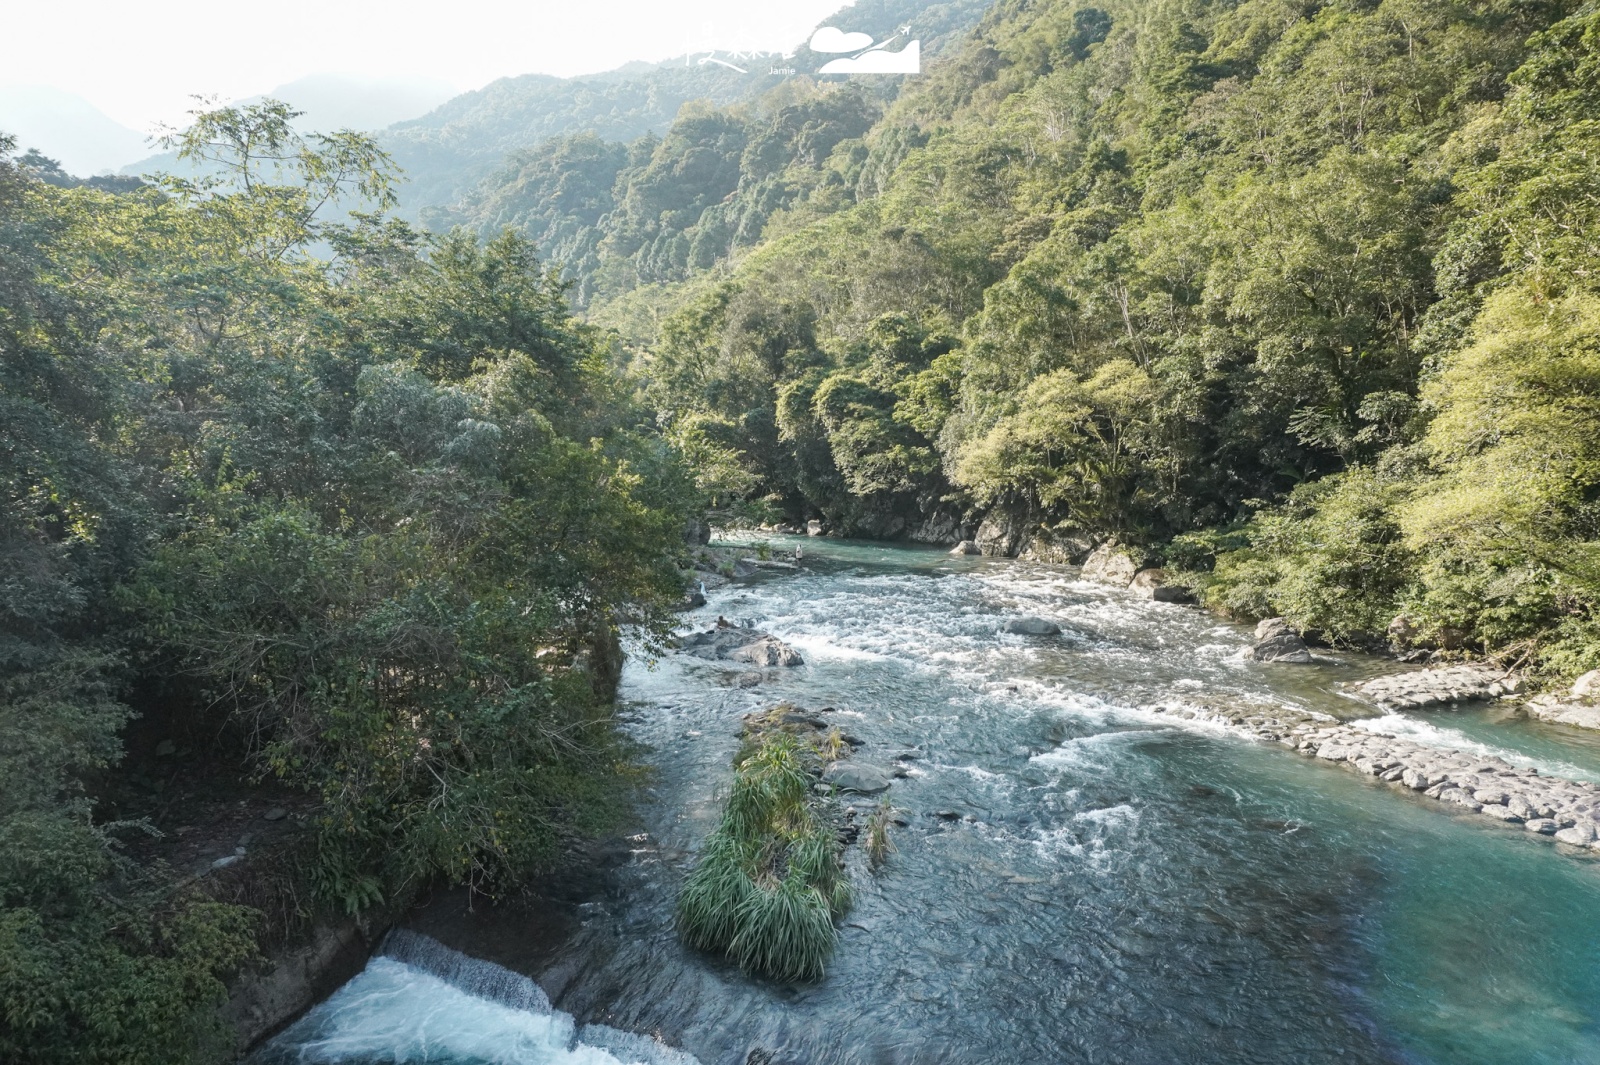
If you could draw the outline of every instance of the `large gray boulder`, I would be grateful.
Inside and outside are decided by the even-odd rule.
[[[1081,565],[1095,548],[1095,541],[1084,533],[1064,532],[1042,528],[1023,541],[1018,556],[1020,560],[1056,564]]]
[[[1256,642],[1247,655],[1251,660],[1262,662],[1297,664],[1308,664],[1313,660],[1309,650],[1299,633],[1283,618],[1264,619],[1256,628]]]
[[[855,763],[850,761],[835,761],[826,767],[822,775],[822,781],[843,791],[871,795],[887,790],[893,782],[891,771],[875,766]]]
[[[1029,616],[1009,620],[1003,624],[1002,631],[1008,633],[1030,635],[1057,635],[1062,631],[1059,625],[1052,621],[1038,617]]]
[[[799,653],[771,635],[754,629],[720,625],[711,630],[686,637],[681,644],[684,653],[705,659],[740,662],[764,667],[775,666],[797,666],[804,663]]]
[[[1529,701],[1525,708],[1529,716],[1539,720],[1581,728],[1600,729],[1600,669],[1580,676],[1566,694],[1550,693],[1538,696]]]
[[[961,540],[957,545],[950,550],[949,554],[961,556],[968,555],[980,555],[981,551],[973,540]]]
[[[780,666],[784,667],[801,665],[804,661],[798,652],[774,637],[766,636],[731,653],[728,657],[733,660],[748,662],[755,665],[769,667]]]
[[[1356,684],[1352,690],[1359,697],[1386,709],[1423,709],[1446,705],[1497,698],[1515,692],[1518,686],[1518,680],[1500,671],[1477,665],[1462,665],[1394,674]]]
[[[1146,560],[1142,553],[1112,541],[1102,545],[1089,554],[1082,564],[1082,575],[1084,579],[1125,588],[1129,586],[1140,569],[1145,566]]]
[[[1187,603],[1194,599],[1187,587],[1169,583],[1165,571],[1159,568],[1147,568],[1139,571],[1135,574],[1129,586],[1131,591],[1140,597],[1158,602],[1175,603]]]

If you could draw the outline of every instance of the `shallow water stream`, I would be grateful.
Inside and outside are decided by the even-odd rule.
[[[1379,714],[1337,693],[1338,684],[1397,667],[1351,654],[1317,666],[1259,665],[1240,658],[1250,633],[1192,608],[1152,603],[1075,579],[1077,571],[900,547],[774,538],[779,555],[802,543],[807,557],[799,572],[769,571],[718,592],[686,622],[748,618],[802,651],[804,667],[767,670],[758,688],[736,688],[728,666],[679,656],[627,668],[628,725],[657,769],[633,855],[566,944],[531,972],[561,1011],[631,1033],[652,1033],[704,1063],[1217,1063],[1423,1062],[1450,1065],[1600,1062],[1600,864],[1559,853],[1554,845],[1277,748],[1174,721],[1148,708],[1178,700],[1209,706],[1288,704],[1351,719]],[[670,927],[676,888],[718,812],[742,713],[782,699],[822,708],[866,745],[855,757],[884,765],[915,752],[889,795],[907,823],[892,835],[897,851],[876,877],[856,868],[857,898],[825,980],[796,990],[746,979],[726,963],[684,950]],[[580,1032],[541,1002],[510,1000],[459,975],[385,958],[266,1049],[263,1061],[599,1063],[687,1060]],[[1385,717],[1381,730],[1501,757],[1565,776],[1600,779],[1600,742],[1492,709]],[[1002,635],[1002,622],[1025,613],[1055,618],[1062,637]],[[514,943],[516,920],[502,916],[496,936]]]

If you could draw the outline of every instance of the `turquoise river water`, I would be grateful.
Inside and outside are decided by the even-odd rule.
[[[674,655],[630,662],[624,684],[628,725],[655,771],[631,854],[564,944],[519,975],[402,935],[356,979],[256,1054],[256,1061],[767,1065],[1022,1063],[1527,1065],[1600,1062],[1600,863],[1289,751],[1167,718],[1148,708],[1177,699],[1208,705],[1287,704],[1360,719],[1420,741],[1490,753],[1563,775],[1600,780],[1600,737],[1529,722],[1504,709],[1384,716],[1339,694],[1340,684],[1400,666],[1349,654],[1309,667],[1246,662],[1249,631],[1188,607],[1152,603],[1078,580],[1075,570],[877,544],[772,538],[775,554],[806,551],[799,571],[768,571],[720,590],[684,623],[749,619],[801,651],[805,666],[766,671],[759,687],[738,687],[727,665]],[[910,768],[889,793],[903,819],[889,863],[875,876],[854,862],[857,896],[825,980],[799,988],[770,985],[680,946],[670,925],[675,891],[718,813],[742,713],[782,699],[821,709],[865,744],[857,759]],[[1000,624],[1023,613],[1054,618],[1066,631],[1056,638],[1001,634]],[[505,917],[494,935],[514,945],[517,920]]]

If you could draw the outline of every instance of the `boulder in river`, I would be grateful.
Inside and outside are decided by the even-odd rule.
[[[967,539],[960,542],[948,553],[952,555],[978,555],[982,553],[973,539]]]
[[[1062,630],[1058,624],[1047,619],[1033,616],[1028,616],[1009,620],[1003,624],[1002,631],[1007,633],[1039,636],[1060,634]]]
[[[1175,603],[1187,603],[1194,599],[1187,587],[1169,583],[1165,571],[1159,568],[1145,568],[1135,574],[1129,587],[1138,596],[1158,602]]]
[[[1596,837],[1596,831],[1592,823],[1588,824],[1578,824],[1571,827],[1556,831],[1554,835],[1557,841],[1574,846],[1586,847],[1593,843]]]
[[[1149,560],[1141,551],[1129,548],[1114,541],[1110,541],[1095,549],[1083,562],[1082,575],[1084,579],[1128,588],[1140,569],[1145,567]]]
[[[1057,564],[1081,565],[1096,547],[1095,541],[1083,533],[1040,528],[1037,532],[1025,539],[1018,554],[1019,560]]]
[[[806,535],[815,537],[824,535],[824,530],[823,523],[819,520],[813,519],[806,522]]]
[[[1253,661],[1279,663],[1304,664],[1312,662],[1312,656],[1302,637],[1285,618],[1273,618],[1264,620],[1258,624],[1255,632],[1256,640],[1248,655]]]
[[[1581,728],[1600,729],[1600,707],[1581,701],[1565,700],[1553,695],[1543,695],[1530,700],[1526,705],[1526,710],[1530,717],[1547,722]]]
[[[765,636],[736,650],[729,655],[731,659],[749,662],[758,666],[797,666],[803,664],[803,660],[799,653],[774,637]]]
[[[1600,669],[1580,676],[1566,693],[1549,693],[1537,696],[1526,703],[1526,711],[1530,716],[1540,720],[1582,728],[1600,729]]]
[[[681,611],[696,609],[706,605],[707,601],[705,594],[704,583],[694,574],[687,583],[684,593],[675,609]]]
[[[1500,671],[1474,664],[1393,674],[1354,685],[1353,694],[1386,709],[1419,709],[1494,698],[1515,692],[1518,685],[1517,679]]]
[[[874,794],[887,790],[894,781],[890,771],[879,767],[847,761],[835,761],[828,765],[822,775],[823,782],[831,785],[842,791],[863,794]]]
[[[685,638],[681,645],[685,653],[706,659],[745,662],[759,666],[797,666],[804,663],[798,652],[771,635],[754,629],[720,625],[705,632],[697,633]]]

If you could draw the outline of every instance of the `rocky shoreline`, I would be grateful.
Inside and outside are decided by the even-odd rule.
[[[1478,815],[1492,821],[1552,839],[1572,854],[1600,851],[1600,784],[1545,775],[1532,768],[1516,766],[1497,758],[1480,758],[1447,749],[1433,747],[1307,712],[1283,708],[1266,711],[1219,711],[1178,704],[1158,704],[1151,709],[1174,718],[1220,726],[1232,732],[1266,742],[1274,742],[1307,756],[1376,778],[1396,788],[1413,791],[1456,812]]]

